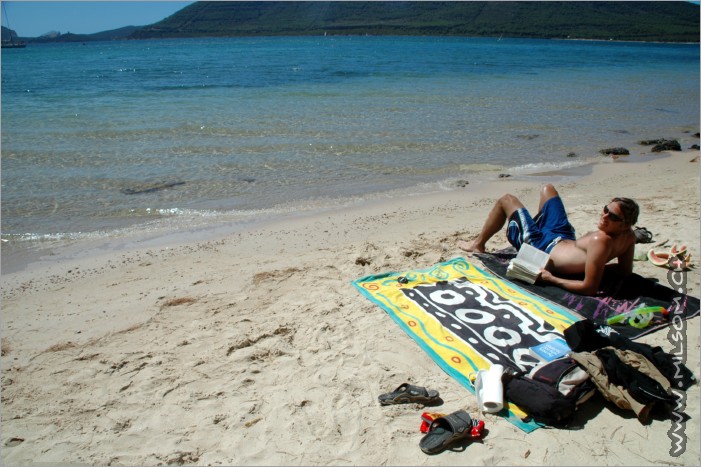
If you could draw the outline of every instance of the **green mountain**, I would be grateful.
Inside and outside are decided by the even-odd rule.
[[[411,35],[496,36],[538,38],[564,38],[645,41],[699,42],[699,6],[687,2],[607,1],[578,2],[534,1],[511,2],[501,1],[484,2],[458,1],[453,2],[407,1],[370,2],[366,1],[312,1],[218,2],[196,2],[159,22],[136,31],[129,37],[134,39],[155,38],[299,35]]]
[[[33,43],[54,42],[80,42],[101,41],[122,40],[127,39],[141,28],[132,25],[120,28],[91,34],[78,34],[68,33],[52,35],[52,34],[41,36],[27,40]]]

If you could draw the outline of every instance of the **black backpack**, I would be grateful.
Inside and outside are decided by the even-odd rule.
[[[595,393],[595,387],[584,370],[572,359],[568,357],[564,357],[551,362],[540,364],[527,374],[523,372],[504,375],[505,396],[507,400],[519,406],[528,416],[526,420],[532,419],[539,423],[554,426],[563,426],[568,424],[573,418],[579,404],[584,402]]]

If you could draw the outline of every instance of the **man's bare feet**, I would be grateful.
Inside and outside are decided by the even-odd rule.
[[[477,252],[484,253],[485,249],[482,245],[477,244],[475,240],[470,242],[464,241],[457,241],[457,247],[467,252]]]

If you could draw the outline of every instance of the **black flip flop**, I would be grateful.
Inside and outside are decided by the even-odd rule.
[[[437,402],[439,399],[439,392],[434,390],[429,390],[423,387],[412,385],[405,382],[392,392],[383,394],[377,397],[381,405],[389,405],[407,403],[420,403],[427,404]]]
[[[463,410],[459,410],[446,416],[437,418],[432,423],[429,428],[429,432],[422,438],[419,444],[420,449],[427,454],[436,454],[443,451],[456,441],[471,437],[471,430],[474,424],[471,418],[467,412]]]

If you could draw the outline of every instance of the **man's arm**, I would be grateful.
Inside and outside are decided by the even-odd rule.
[[[612,241],[610,237],[599,233],[594,235],[587,248],[584,276],[584,280],[565,279],[554,275],[550,272],[546,270],[541,271],[540,280],[557,286],[571,292],[583,295],[594,295],[598,290],[612,246]],[[631,271],[632,269],[632,254],[631,256]]]
[[[612,266],[616,267],[616,273],[622,278],[626,277],[632,274],[633,270],[633,265],[635,250],[635,240],[633,239],[628,247],[624,253],[617,258],[618,262]]]

